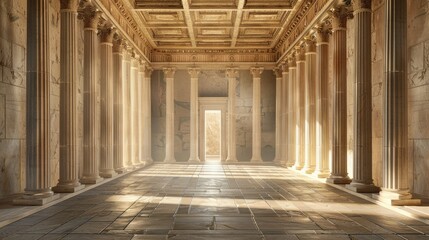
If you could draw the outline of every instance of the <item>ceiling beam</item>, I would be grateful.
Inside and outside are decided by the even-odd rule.
[[[245,4],[245,0],[239,0],[237,10],[235,22],[233,32],[231,44],[231,47],[235,47],[237,40],[240,28],[243,12],[244,11],[242,11]]]
[[[188,33],[193,47],[196,47],[196,43],[194,31],[193,24],[190,11],[189,10],[189,5],[188,0],[182,0],[182,7],[183,5],[185,19],[188,27]]]

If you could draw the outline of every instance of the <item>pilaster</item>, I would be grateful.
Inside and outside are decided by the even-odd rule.
[[[296,47],[295,52],[296,50],[296,108],[297,106],[296,113],[296,146],[297,144],[296,150],[297,152],[296,157],[296,161],[294,167],[295,170],[300,170],[304,167],[305,159],[305,53],[302,45]]]
[[[274,162],[279,165],[282,164],[284,159],[282,155],[283,138],[282,137],[282,117],[283,113],[282,108],[282,101],[283,95],[282,91],[283,81],[282,69],[280,68],[274,68],[273,70],[276,77],[276,99],[275,120],[275,157]]]
[[[198,127],[198,76],[200,72],[200,68],[189,68],[188,71],[191,77],[191,94],[190,98],[191,103],[190,114],[191,114],[190,119],[190,157],[188,162],[192,163],[196,163],[200,162],[198,151],[199,147],[198,144],[199,140]]]
[[[251,163],[262,163],[261,150],[261,75],[263,71],[263,67],[254,67],[250,69],[253,79],[253,91],[252,124],[252,156]]]
[[[176,69],[174,68],[168,67],[163,69],[166,82],[166,153],[164,162],[168,163],[172,163],[176,162],[174,152],[174,137],[175,133],[174,122],[174,103],[175,105],[174,98],[174,76]]]
[[[237,68],[227,68],[226,73],[228,80],[228,131],[227,135],[228,141],[228,154],[226,162],[237,162],[236,153],[236,108],[235,110],[236,104],[236,84],[239,73]]]

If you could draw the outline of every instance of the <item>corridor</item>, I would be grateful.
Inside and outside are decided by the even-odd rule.
[[[156,164],[121,177],[55,205],[0,229],[0,239],[174,239],[184,239],[188,240],[201,239],[248,240],[259,239],[275,240],[283,239],[429,239],[429,226],[422,223],[361,199],[295,172],[277,166],[247,165],[221,165],[216,163],[203,165],[169,164]]]

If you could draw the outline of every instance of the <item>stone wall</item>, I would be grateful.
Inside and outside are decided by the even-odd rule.
[[[236,94],[237,99],[236,108],[237,117],[236,119],[237,157],[239,161],[249,161],[252,154],[252,77],[249,71],[241,70],[237,85]],[[177,70],[175,76],[175,156],[177,161],[187,161],[189,157],[190,132],[189,128],[190,116],[190,77],[186,70]],[[163,161],[165,156],[165,84],[163,71],[157,70],[152,75],[152,156],[155,161]],[[264,160],[269,161],[274,159],[275,133],[275,91],[275,77],[272,72],[267,70],[262,75],[262,85],[261,89],[262,97],[262,155]],[[227,88],[227,81],[224,70],[203,70],[199,76],[199,97],[227,97],[228,93]]]

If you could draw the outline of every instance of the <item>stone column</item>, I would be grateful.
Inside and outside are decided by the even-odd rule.
[[[54,195],[51,189],[50,168],[50,70],[50,66],[49,23],[50,17],[49,12],[50,6],[48,0],[37,0],[28,2],[27,9],[28,14],[27,19],[27,72],[26,105],[27,109],[26,114],[26,186],[24,196],[14,200],[14,204],[21,205],[42,205],[58,198],[58,195]]]
[[[329,176],[329,116],[327,110],[329,106],[328,95],[328,73],[327,69],[329,68],[328,57],[328,31],[318,27],[316,30],[316,82],[315,86],[316,90],[315,97],[316,95],[316,171],[313,173],[320,178],[325,178]]]
[[[54,192],[62,193],[67,192],[75,192],[81,190],[84,186],[79,183],[78,174],[77,149],[77,141],[76,137],[77,125],[77,85],[78,81],[77,66],[77,40],[76,36],[77,28],[77,14],[78,0],[66,0],[61,2],[61,44],[60,55],[61,59],[60,104],[60,174],[58,184],[53,189]]]
[[[138,105],[139,107],[138,100],[138,81],[139,55],[133,52],[132,55],[131,63],[130,86],[130,101],[131,99],[130,106],[130,126],[131,132],[130,136],[131,152],[131,160],[134,167],[140,167],[141,163],[139,157],[138,148],[139,150],[139,139],[138,116]]]
[[[100,141],[101,145],[100,152],[100,176],[104,178],[110,178],[116,175],[113,165],[113,159],[114,153],[113,149],[114,141],[113,130],[114,108],[114,102],[113,93],[114,89],[113,82],[113,64],[112,53],[113,29],[108,26],[101,29],[100,34],[101,43],[100,50],[100,57],[101,65],[100,63],[101,75],[101,122]]]
[[[144,139],[143,140],[143,150],[144,160],[146,164],[150,164],[153,162],[151,154],[151,82],[152,68],[148,66],[145,67],[144,79],[144,83],[143,100],[143,135]]]
[[[296,133],[295,137],[297,146],[296,149],[297,152],[296,157],[296,161],[294,167],[295,170],[300,170],[304,167],[305,147],[305,90],[304,92],[305,84],[305,58],[304,51],[303,47],[299,46],[296,49],[296,66],[297,64],[296,73]]]
[[[305,164],[303,170],[306,173],[313,173],[315,169],[316,162],[315,158],[316,150],[316,122],[315,116],[316,112],[315,95],[315,90],[316,58],[316,50],[314,41],[310,38],[307,38],[305,42],[305,92],[304,90],[305,98],[305,160]]]
[[[346,54],[346,17],[344,8],[338,8],[333,11],[332,25],[333,50],[334,53],[333,58],[333,109],[332,132],[332,171],[327,181],[328,182],[338,184],[346,184],[351,182],[351,181],[347,173],[347,108],[346,97],[347,91],[346,87],[347,75],[346,67],[347,63]]]
[[[407,155],[408,134],[407,90],[407,0],[385,0],[385,73],[383,101],[383,187],[378,198],[383,201],[392,205],[421,205],[420,199],[412,199],[409,189],[408,182],[408,168]]]
[[[288,59],[289,76],[288,93],[288,107],[289,111],[288,120],[288,126],[289,138],[288,136],[289,148],[288,146],[289,152],[288,167],[292,167],[298,165],[299,153],[297,142],[296,143],[297,128],[296,124],[297,102],[296,95],[297,97],[296,86],[297,85],[296,78],[296,61],[295,56],[293,53]]]
[[[198,76],[201,70],[197,68],[189,68],[188,71],[191,77],[191,94],[190,99],[191,103],[190,114],[191,114],[190,119],[190,157],[188,162],[195,163],[200,162],[198,150],[199,149],[198,142],[199,142],[198,125]]]
[[[281,123],[282,134],[281,132],[282,144],[281,146],[282,150],[282,157],[283,159],[282,164],[287,167],[289,167],[293,165],[290,160],[289,155],[291,143],[292,139],[290,138],[289,125],[289,116],[291,115],[290,111],[289,100],[290,81],[289,74],[289,67],[287,62],[284,62],[281,67],[282,75],[282,99],[281,110],[282,114]]]
[[[174,139],[175,135],[174,120],[174,115],[175,111],[174,110],[175,106],[174,91],[174,76],[176,69],[170,67],[163,69],[165,77],[166,83],[166,153],[164,162],[168,163],[172,163],[176,162],[174,152]]]
[[[124,166],[123,147],[123,120],[124,116],[123,103],[123,94],[122,96],[123,88],[123,46],[122,39],[117,35],[113,45],[113,79],[114,85],[113,89],[114,99],[114,148],[114,168],[117,173],[123,173],[127,170]]]
[[[123,106],[123,154],[124,162],[126,166],[127,170],[133,170],[134,168],[132,160],[131,137],[131,122],[130,124],[131,119],[130,115],[131,93],[130,88],[131,90],[131,49],[126,44],[124,49],[126,49],[124,57],[123,66],[122,88]]]
[[[263,67],[254,67],[250,70],[253,76],[253,105],[252,110],[253,108],[252,115],[252,156],[251,163],[262,163],[261,152],[261,75],[263,71]]]
[[[371,1],[367,0],[357,0],[352,2],[354,10],[355,34],[355,55],[354,64],[355,68],[354,85],[355,83],[354,99],[355,99],[353,116],[354,140],[354,148],[353,152],[354,166],[352,183],[345,187],[357,192],[380,192],[379,188],[373,185],[372,172],[372,117],[371,113],[372,109],[372,101],[371,83],[372,85],[371,70]]]
[[[239,75],[238,68],[227,68],[226,73],[228,80],[228,128],[227,126],[228,132],[227,136],[228,140],[228,154],[226,162],[237,162],[236,153],[236,115],[235,111],[236,105],[236,83],[237,79],[236,79]]]
[[[144,154],[144,133],[145,135],[144,122],[147,120],[144,117],[143,112],[145,108],[145,100],[146,102],[145,96],[146,94],[144,84],[145,86],[145,78],[144,74],[145,70],[145,66],[143,61],[139,61],[138,64],[138,92],[137,96],[138,106],[138,114],[137,118],[138,132],[138,143],[139,141],[138,148],[138,152],[139,160],[142,165],[146,165],[146,162]]]
[[[282,164],[283,159],[282,154],[282,146],[283,148],[282,140],[283,142],[282,135],[282,117],[283,113],[282,108],[282,95],[283,97],[282,88],[282,83],[283,79],[282,72],[281,68],[278,67],[273,69],[274,73],[276,77],[276,93],[275,124],[275,157],[274,162],[277,164]]]
[[[98,56],[96,49],[97,39],[97,25],[100,19],[100,12],[96,11],[94,6],[87,6],[82,13],[84,24],[84,103],[84,143],[83,175],[80,181],[85,184],[95,184],[102,180],[99,175],[99,153],[97,150],[99,139],[97,128],[99,125],[96,118],[97,92],[97,68],[96,63]]]

